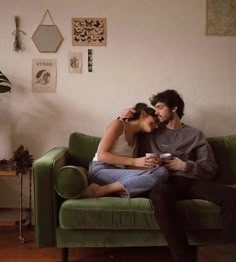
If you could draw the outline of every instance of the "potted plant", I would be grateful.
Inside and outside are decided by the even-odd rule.
[[[11,92],[11,84],[7,77],[0,71],[0,93]]]
[[[22,145],[20,145],[16,150],[14,153],[13,157],[13,161],[14,161],[16,165],[16,169],[20,172],[24,174],[25,173],[26,173],[28,169],[32,167],[33,160],[34,160],[32,155],[29,152],[27,148],[26,148]]]

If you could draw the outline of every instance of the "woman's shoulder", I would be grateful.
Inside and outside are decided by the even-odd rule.
[[[120,119],[116,119],[112,121],[111,121],[107,127],[106,129],[112,131],[117,132],[121,134],[123,132],[125,123],[121,120]]]

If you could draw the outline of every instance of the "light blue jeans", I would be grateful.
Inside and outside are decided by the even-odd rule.
[[[148,191],[152,189],[153,186],[157,183],[163,183],[167,181],[169,174],[168,170],[162,166],[158,166],[154,168],[150,169],[143,170],[131,169],[120,168],[116,166],[108,164],[98,161],[93,161],[90,163],[88,177],[90,183],[92,182],[97,184],[102,185],[110,184],[114,182],[119,182],[123,185],[125,192],[120,192],[122,196],[134,197]]]

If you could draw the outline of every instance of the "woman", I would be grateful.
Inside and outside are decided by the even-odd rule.
[[[145,156],[143,157],[135,157],[135,152],[138,146],[137,133],[144,132],[150,133],[157,127],[156,122],[155,110],[143,103],[138,103],[134,108],[135,112],[132,118],[125,122],[118,119],[112,121],[106,129],[98,148],[96,155],[90,165],[88,178],[91,183],[84,192],[82,192],[81,197],[100,197],[115,193],[117,193],[121,196],[133,197],[148,191],[158,182],[166,182],[168,177],[168,172],[165,167],[159,165],[160,163],[160,159],[157,154],[156,157]]]

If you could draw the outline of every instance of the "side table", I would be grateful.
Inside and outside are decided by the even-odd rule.
[[[22,173],[17,171],[18,170],[0,170],[0,176],[14,177],[15,176],[19,177],[20,185],[20,192],[19,211],[19,239],[21,243],[24,243],[25,241],[24,237],[22,235],[22,223],[23,205],[23,178],[25,174]],[[29,226],[33,225],[32,224],[32,203],[31,205],[32,199],[31,193],[32,189],[32,172],[31,168],[27,170],[27,172],[29,175],[29,210],[28,214],[29,220]]]

